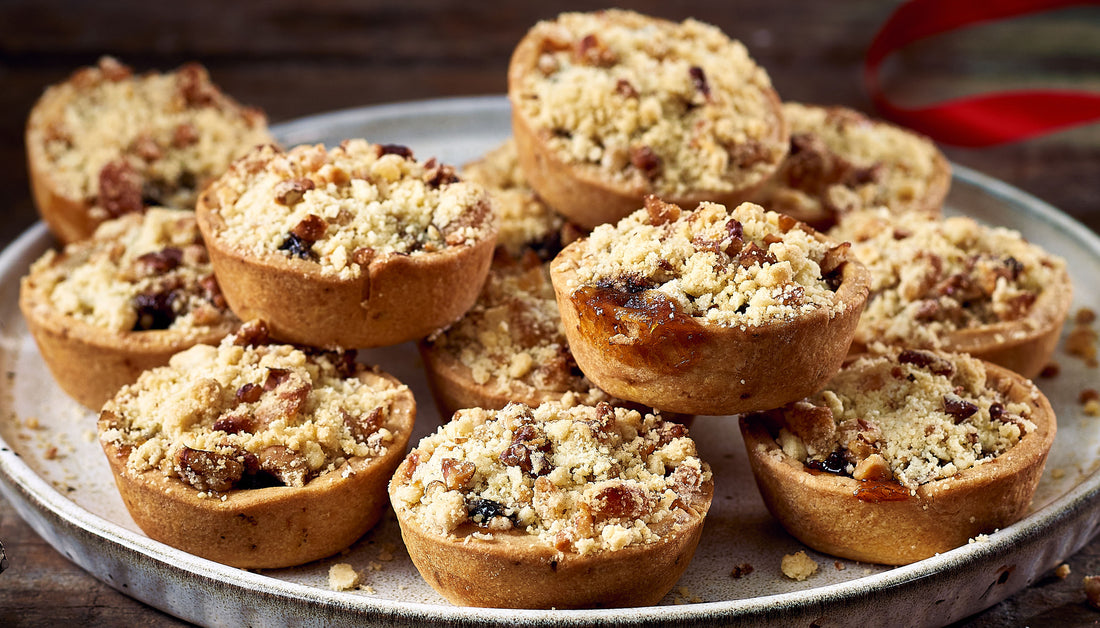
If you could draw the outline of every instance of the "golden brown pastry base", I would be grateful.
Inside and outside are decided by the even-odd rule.
[[[1015,446],[991,461],[965,470],[950,478],[921,485],[914,496],[897,482],[862,482],[850,477],[808,470],[802,463],[782,453],[773,435],[757,416],[741,417],[741,429],[757,485],[767,507],[788,532],[815,550],[847,559],[892,565],[908,564],[966,544],[972,538],[1012,524],[1026,515],[1056,431],[1056,418],[1048,401],[1032,384],[1011,371],[987,363],[990,385],[1008,387],[1008,399],[1030,403],[1036,429],[1026,434]]]
[[[411,255],[384,255],[373,258],[358,277],[347,279],[321,273],[317,264],[278,253],[258,257],[227,244],[218,234],[224,230],[224,222],[203,194],[198,203],[197,216],[221,290],[233,312],[243,320],[262,319],[267,322],[272,339],[321,347],[361,348],[393,345],[422,337],[458,319],[475,302],[492,259],[495,236],[483,238],[472,245],[451,246],[437,252]]]
[[[241,568],[276,568],[292,566],[323,558],[343,550],[374,526],[387,506],[386,484],[405,453],[415,417],[415,403],[410,392],[392,410],[399,428],[393,430],[394,440],[379,457],[368,459],[353,458],[340,468],[312,480],[302,487],[273,487],[227,491],[224,502],[218,493],[200,499],[198,490],[156,469],[136,474],[125,469],[129,449],[103,442],[104,450],[124,502],[134,521],[150,538],[206,559]],[[105,411],[99,418],[99,434],[113,426],[118,419]],[[366,372],[359,376],[368,382],[379,377],[397,384],[393,377]]]
[[[517,148],[518,161],[525,178],[543,201],[577,225],[588,230],[605,223],[614,223],[642,207],[645,195],[658,193],[649,181],[640,176],[628,181],[612,181],[604,169],[595,164],[566,162],[548,143],[552,135],[552,130],[535,128],[516,101],[516,90],[509,88],[509,96],[512,101],[512,129]],[[685,207],[694,207],[705,200],[733,207],[749,199],[767,180],[766,174],[749,179],[733,189],[723,191],[703,189],[679,196],[661,193],[662,200]],[[519,85],[526,73],[537,72],[539,58],[546,48],[546,30],[535,27],[519,42],[512,55],[508,71],[509,86]],[[760,122],[770,132],[758,141],[764,145],[787,144],[789,132],[778,94],[771,88],[761,91],[768,104],[767,120]]]
[[[845,305],[842,312],[819,309],[790,321],[745,328],[720,326],[681,316],[674,320],[658,307],[654,311],[599,305],[573,298],[575,260],[580,248],[568,246],[551,265],[551,274],[569,346],[579,366],[588,378],[611,395],[669,412],[710,415],[722,415],[774,408],[815,393],[838,371],[847,353],[869,290],[869,272],[859,263],[845,263],[836,301]]]
[[[236,321],[197,333],[157,330],[117,333],[102,329],[76,319],[53,312],[31,276],[26,276],[21,286],[19,305],[29,330],[34,338],[43,359],[60,388],[82,405],[96,411],[123,386],[134,382],[144,370],[167,364],[172,355],[197,344],[216,344],[236,327]]]
[[[461,606],[509,608],[611,608],[655,605],[671,590],[690,562],[698,544],[713,492],[713,484],[701,510],[687,510],[688,521],[678,532],[665,534],[659,542],[581,556],[570,552],[562,553],[522,531],[496,532],[490,541],[477,540],[467,535],[480,530],[473,524],[463,524],[449,537],[423,529],[401,508],[397,512],[403,539],[412,561],[426,582],[451,603]]]

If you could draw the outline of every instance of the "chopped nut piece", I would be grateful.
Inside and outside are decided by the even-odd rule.
[[[881,455],[876,453],[869,456],[858,463],[853,472],[853,478],[859,480],[880,481],[884,481],[892,479],[893,475],[889,465]]]
[[[730,576],[735,579],[739,579],[750,574],[754,571],[753,565],[749,563],[741,563],[733,568],[730,573]]]

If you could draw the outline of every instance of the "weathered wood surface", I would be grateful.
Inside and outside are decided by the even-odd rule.
[[[255,3],[197,0],[191,2],[43,0],[6,0],[0,4],[0,169],[0,197],[3,201],[2,247],[37,220],[26,180],[22,134],[27,113],[44,87],[109,53],[141,70],[170,68],[192,59],[206,64],[216,82],[241,101],[264,108],[274,122],[318,112],[379,103],[446,96],[504,93],[505,70],[512,47],[531,24],[565,9],[602,9],[603,3],[402,0],[398,2],[342,0],[270,0]],[[621,5],[674,19],[692,16],[717,25],[747,44],[785,99],[848,106],[872,112],[861,82],[862,58],[871,37],[897,3],[874,0],[758,0],[658,2],[652,0]],[[916,44],[888,62],[884,77],[891,94],[904,103],[923,103],[951,95],[1028,86],[1100,88],[1100,11],[1086,7],[986,26]],[[20,520],[11,505],[0,499],[0,537],[6,549],[9,567],[0,577],[0,625],[172,625],[179,622],[107,587],[57,553]],[[1100,231],[1100,124],[1021,143],[982,150],[945,149],[951,159],[1022,188]],[[1066,580],[1050,577],[964,623],[968,626],[1092,624],[1100,617],[1085,604],[1081,576],[1100,572],[1100,540],[1067,561],[1073,572]]]

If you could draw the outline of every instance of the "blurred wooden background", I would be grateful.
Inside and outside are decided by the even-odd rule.
[[[140,70],[170,69],[193,59],[206,65],[217,83],[239,100],[265,109],[273,123],[323,111],[397,101],[461,95],[501,94],[505,89],[505,71],[512,47],[531,24],[565,10],[595,10],[608,5],[588,1],[566,2],[312,0],[158,2],[154,0],[0,0],[0,209],[3,213],[0,241],[2,247],[37,220],[26,180],[22,135],[26,115],[44,88],[108,53]],[[757,61],[766,68],[783,99],[850,106],[873,114],[861,81],[862,59],[871,38],[898,3],[880,0],[690,0],[674,3],[646,0],[618,5],[676,20],[691,16],[714,24],[746,44]],[[943,97],[990,90],[1029,87],[1073,87],[1100,90],[1100,6],[1062,10],[941,36],[912,46],[891,59],[883,70],[889,94],[903,104],[927,103]],[[11,569],[0,577],[0,625],[49,624],[170,623],[174,620],[117,593],[72,565],[43,542],[0,499],[0,537],[7,549]],[[1095,124],[1016,144],[986,149],[945,148],[949,158],[1030,192],[1100,232],[1100,125]],[[1065,581],[1051,577],[966,623],[971,626],[1093,622],[1099,618],[1084,605],[1080,576],[1100,572],[1100,543],[1095,542],[1070,562],[1074,574]]]

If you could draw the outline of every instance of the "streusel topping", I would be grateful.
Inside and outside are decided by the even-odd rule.
[[[781,409],[786,427],[779,432],[778,442],[786,454],[820,470],[850,475],[858,479],[895,480],[912,491],[922,484],[950,477],[973,466],[989,462],[1015,445],[1028,432],[1035,429],[1029,404],[1010,400],[1006,392],[991,384],[984,363],[967,355],[910,349],[883,355],[867,355],[841,370],[822,392]]]
[[[568,348],[547,266],[532,254],[519,260],[502,260],[494,264],[475,305],[458,322],[428,339],[437,349],[451,353],[469,368],[474,382],[509,392],[513,398],[529,398],[539,391],[558,392],[576,402],[589,404],[612,399],[608,395],[594,386],[580,371]]]
[[[749,56],[745,47],[712,26],[690,19],[678,24],[622,10],[609,10],[591,13],[564,13],[553,21],[539,22],[530,33],[545,41],[535,67],[526,72],[519,84],[510,85],[513,107],[519,107],[565,162],[597,166],[616,184],[640,185],[658,195],[675,197],[699,190],[723,192],[749,187],[770,174],[786,152],[785,136],[776,140],[775,127],[783,122],[770,109],[771,79]]]
[[[815,309],[844,307],[836,297],[836,246],[826,238],[805,229],[794,220],[747,202],[731,210],[720,204],[704,202],[692,211],[649,197],[645,209],[634,212],[615,225],[601,225],[585,240],[573,245],[583,248],[575,269],[577,286],[566,286],[574,290],[584,285],[633,293],[653,289],[676,304],[684,314],[726,326],[757,326],[768,322],[788,320]]]
[[[949,332],[1010,321],[1024,320],[1040,293],[1065,269],[1063,260],[1026,241],[1020,233],[1003,227],[987,227],[968,217],[952,217],[941,220],[919,214],[895,215],[883,209],[850,214],[829,234],[852,243],[851,251],[871,272],[871,291],[855,337],[862,342],[940,348]]]
[[[496,221],[486,191],[479,185],[458,180],[453,168],[434,161],[418,162],[406,146],[377,145],[353,138],[327,151],[323,145],[303,145],[284,152],[270,145],[258,148],[234,164],[228,173],[212,185],[205,198],[226,223],[220,237],[258,255],[277,254],[315,261],[323,272],[346,277],[356,277],[374,255],[431,253],[449,246],[464,246],[496,235]]]
[[[493,207],[500,219],[497,245],[515,257],[520,257],[527,249],[533,249],[545,258],[551,258],[560,248],[565,219],[543,202],[528,184],[519,167],[515,141],[509,138],[506,142],[463,168],[462,175],[465,179],[480,184],[486,188],[492,199]]]
[[[183,332],[204,332],[213,327],[238,324],[237,319],[229,309],[215,279],[206,249],[191,211],[151,207],[144,214],[134,213],[101,224],[91,239],[70,244],[61,252],[49,250],[31,266],[29,278],[35,288],[56,313],[75,318],[108,331],[117,333],[165,329]]]
[[[174,355],[169,365],[145,372],[135,384],[125,386],[102,410],[117,419],[117,426],[100,433],[101,440],[129,449],[127,467],[133,474],[155,469],[208,493],[260,486],[303,486],[316,476],[339,469],[348,459],[379,456],[393,440],[398,425],[391,412],[395,402],[408,388],[385,382],[370,386],[358,378],[354,352],[309,351],[289,345],[263,344],[262,326],[252,323],[236,336],[229,336],[217,347],[201,345]]]
[[[173,72],[133,75],[130,68],[107,56],[97,66],[77,71],[70,80],[50,88],[42,99],[60,110],[50,111],[50,125],[36,141],[41,141],[51,165],[50,178],[62,194],[70,198],[91,200],[104,218],[138,210],[150,203],[192,210],[199,191],[205,182],[221,174],[232,161],[258,144],[272,142],[264,114],[257,109],[242,107],[212,84],[205,68],[196,64],[185,65]]]
[[[779,171],[757,196],[757,202],[771,210],[791,213],[801,218],[810,217],[829,223],[834,221],[836,214],[884,206],[897,213],[919,209],[926,201],[935,172],[939,151],[930,140],[911,131],[869,118],[853,110],[837,107],[822,107],[790,102],[783,104],[783,113],[791,129],[790,150]]]
[[[404,477],[395,477],[394,507],[406,510],[421,525],[440,534],[454,534],[465,523],[486,534],[520,529],[562,552],[590,553],[617,550],[629,545],[655,542],[705,514],[709,498],[707,486],[711,479],[710,467],[700,460],[685,427],[663,421],[658,417],[604,404],[566,408],[549,402],[534,408],[514,403],[497,412],[477,408],[463,410],[409,454]]]

